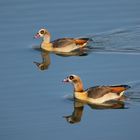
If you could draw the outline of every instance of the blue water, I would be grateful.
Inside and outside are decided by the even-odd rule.
[[[140,105],[140,78],[139,74],[140,70],[140,38],[140,1],[138,0],[108,0],[104,1],[92,0],[73,0],[69,1],[59,0],[43,0],[39,1],[35,0],[1,0],[0,5],[0,78],[0,140],[33,140],[59,139],[95,139],[99,139],[110,140],[108,139],[121,140],[135,140],[139,139],[140,135],[139,131],[140,127],[139,123]],[[63,116],[71,115],[74,109],[73,102],[68,99],[72,94],[72,86],[63,84],[61,81],[69,74],[77,74],[81,76],[85,88],[95,85],[129,84],[133,87],[125,93],[131,98],[126,103],[128,109],[119,109],[103,110],[91,109],[88,105],[84,105],[83,114],[80,122],[73,124],[68,123]],[[52,35],[52,40],[57,38],[66,37],[89,37],[93,38],[92,47],[88,55],[82,56],[74,56],[64,57],[54,54],[49,54],[44,61],[46,65],[45,70],[40,70],[33,62],[37,62],[42,63],[42,59],[41,52],[34,49],[34,46],[39,46],[41,40],[34,40],[33,35],[42,27],[48,28]],[[49,60],[49,64],[45,62]]]

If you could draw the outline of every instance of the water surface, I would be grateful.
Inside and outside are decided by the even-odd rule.
[[[82,0],[72,1],[56,0],[43,0],[39,1],[35,0],[1,0],[0,3],[0,63],[0,75],[1,79],[0,86],[0,140],[25,140],[32,139],[36,140],[57,139],[104,139],[137,140],[140,136],[139,131],[140,127],[139,123],[140,105],[140,76],[139,78],[140,64],[139,62],[140,58],[140,21],[139,17],[140,13],[140,0],[120,0],[116,1],[108,0],[105,1],[91,0],[86,1]],[[73,111],[73,101],[68,100],[68,97],[72,95],[72,86],[63,84],[61,82],[68,74],[76,74],[80,75],[84,83],[85,88],[95,85],[129,84],[133,88],[125,93],[131,98],[126,104],[129,109],[118,109],[104,110],[92,109],[87,105],[85,105],[81,121],[75,124],[69,124],[63,116],[70,115]],[[34,46],[38,46],[42,40],[34,40],[33,35],[42,27],[48,28],[52,35],[52,40],[61,37],[92,37],[94,42],[90,44],[93,48],[88,55],[82,56],[63,57],[59,55],[49,54],[50,59],[50,63],[45,70],[41,70],[32,62],[42,62],[41,52],[34,50]]]

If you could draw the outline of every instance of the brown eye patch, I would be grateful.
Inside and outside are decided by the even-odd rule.
[[[69,79],[72,80],[74,79],[74,76],[70,75],[72,76],[69,76]]]
[[[41,30],[40,33],[43,34],[46,32],[43,30]]]

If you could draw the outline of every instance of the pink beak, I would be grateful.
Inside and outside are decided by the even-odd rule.
[[[66,78],[61,82],[68,83],[69,82],[68,78]]]
[[[34,35],[35,40],[36,39],[40,38],[40,35],[37,33],[38,34]]]

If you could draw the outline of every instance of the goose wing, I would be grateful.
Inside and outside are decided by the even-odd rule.
[[[112,91],[111,90],[109,87],[105,86],[95,86],[97,87],[92,87],[86,90],[88,98],[89,97],[90,98],[94,98],[95,99],[100,98],[106,94],[107,94]]]
[[[117,93],[115,94],[120,95],[121,92],[126,90],[130,88],[130,86],[126,85],[118,85],[114,86],[100,86],[92,87],[86,90],[87,94],[88,97],[96,99],[102,97],[107,94],[110,93]]]
[[[74,44],[75,46],[75,42],[73,38],[62,38],[60,39],[55,40],[51,43],[53,43],[53,47],[56,48],[62,48],[67,46],[72,45]]]

